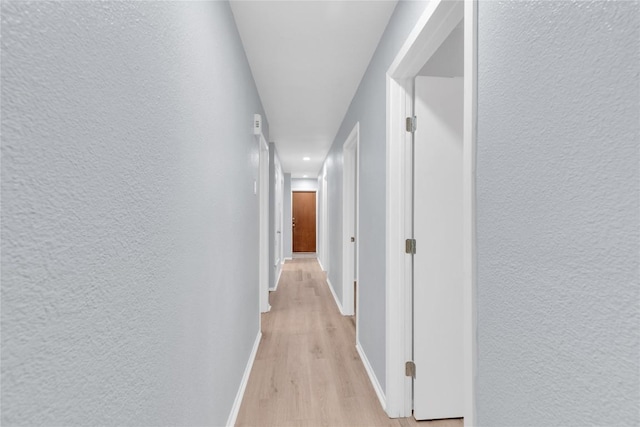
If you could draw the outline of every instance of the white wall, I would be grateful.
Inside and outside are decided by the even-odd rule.
[[[139,425],[224,425],[258,331],[258,198],[252,191],[258,168],[257,144],[250,130],[254,112],[264,114],[227,2],[2,2],[1,128],[2,172],[1,248],[2,314],[2,425]]]
[[[477,237],[478,353],[477,392],[478,426],[535,426],[640,425],[640,333],[640,276],[639,271],[640,237],[640,107],[639,2],[562,1],[492,2],[479,2],[477,185]]]
[[[329,236],[329,277],[338,296],[342,296],[342,196],[343,144],[357,122],[360,122],[360,158],[359,187],[360,192],[359,229],[359,276],[358,280],[359,298],[359,331],[360,343],[381,386],[385,386],[385,202],[386,98],[386,73],[391,63],[426,6],[427,1],[399,1],[342,123],[325,162],[328,174],[329,216],[330,231]]]
[[[291,191],[318,191],[318,184],[317,179],[313,179],[291,178]]]

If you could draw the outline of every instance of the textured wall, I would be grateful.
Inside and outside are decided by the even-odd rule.
[[[479,426],[639,425],[640,317],[639,241],[640,237],[639,132],[640,9],[637,2],[562,1],[484,2],[479,4],[478,138],[477,147],[478,355],[477,404]]]
[[[386,72],[426,6],[426,1],[400,1],[397,5],[339,130],[326,160],[329,188],[329,224],[332,224],[329,236],[330,269],[329,276],[338,297],[342,296],[342,174],[343,163],[342,152],[343,145],[356,123],[360,121],[360,191],[359,240],[360,245],[359,274],[359,335],[361,344],[381,385],[385,387],[385,215],[386,97]]]
[[[226,422],[258,329],[257,261],[258,203],[252,181],[257,178],[257,146],[250,127],[254,112],[264,114],[227,2],[2,2],[1,66],[2,236],[2,425],[139,425],[222,425]]]

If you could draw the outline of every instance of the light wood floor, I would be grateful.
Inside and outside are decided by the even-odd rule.
[[[235,426],[332,426],[395,426],[462,427],[462,420],[446,420],[418,423],[413,418],[389,419],[382,409],[355,347],[355,331],[351,319],[340,315],[316,259],[298,258],[285,264],[277,291],[270,294],[271,312],[262,315],[262,338]]]

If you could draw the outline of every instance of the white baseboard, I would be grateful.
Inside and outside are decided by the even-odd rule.
[[[328,277],[326,279],[327,284],[329,288],[341,315],[344,315],[342,306],[340,302]]]
[[[285,261],[289,260],[293,260],[293,258],[291,257],[285,257],[284,259]]]
[[[365,354],[359,342],[356,342],[356,348],[358,353],[362,361],[371,383],[376,393],[382,407],[382,409],[386,411],[386,400],[385,395],[376,377],[368,359]]]
[[[274,288],[272,289],[269,290],[271,291],[276,291],[278,287],[282,274],[283,270],[284,262],[284,260],[279,267],[278,271],[278,275],[276,279]]]
[[[327,271],[324,267],[320,258],[318,257],[317,259],[318,263],[320,266],[321,270],[325,272]]]
[[[249,378],[255,359],[261,339],[263,333],[258,332],[253,348],[251,352],[237,393],[231,411],[226,424],[227,427],[232,427],[235,425],[244,394]]]

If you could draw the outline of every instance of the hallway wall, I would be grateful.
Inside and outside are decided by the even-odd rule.
[[[318,191],[318,184],[317,179],[303,178],[291,178],[291,191]]]
[[[562,1],[494,2],[479,2],[477,185],[477,291],[478,331],[477,392],[478,426],[548,425],[639,425],[640,378],[639,309],[640,293],[639,261],[640,247],[640,107],[639,2]]]
[[[342,195],[343,145],[356,124],[360,122],[360,187],[359,242],[360,246],[359,269],[359,339],[383,391],[385,387],[385,217],[386,95],[386,73],[401,46],[427,5],[427,1],[399,1],[341,125],[325,162],[328,174],[329,216],[330,231],[329,236],[329,278],[338,297],[342,298]]]
[[[1,7],[2,258],[1,262],[2,300],[2,425],[138,425],[225,425],[258,331],[258,197],[253,194],[253,182],[258,176],[258,149],[251,127],[254,112],[265,115],[227,2],[2,2]]]

